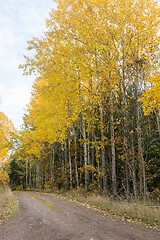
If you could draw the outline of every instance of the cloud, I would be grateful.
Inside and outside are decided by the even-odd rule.
[[[24,113],[25,105],[29,102],[30,98],[30,94],[31,86],[26,84],[22,84],[18,86],[12,87],[9,88],[4,85],[0,83],[0,93],[1,99],[0,110],[4,112],[8,117],[10,119],[15,122],[14,123],[15,127],[19,128],[19,125],[22,124],[22,116]]]
[[[2,100],[2,104],[0,104],[0,111],[4,111],[4,112],[12,121],[18,128],[22,121],[22,116],[24,113],[25,104],[29,103],[29,98],[31,90],[31,86],[34,80],[34,76],[32,77],[22,76],[22,71],[18,69],[19,64],[23,64],[24,60],[23,55],[27,53],[26,48],[27,46],[26,41],[32,39],[33,36],[42,36],[45,29],[45,19],[49,16],[49,12],[51,8],[55,8],[56,4],[51,0],[6,0],[4,1],[0,1],[0,96]]]

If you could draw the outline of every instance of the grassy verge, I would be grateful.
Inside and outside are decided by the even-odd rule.
[[[153,206],[150,202],[149,206],[147,203],[138,202],[136,203],[133,201],[128,202],[127,200],[119,201],[111,200],[110,198],[97,195],[93,195],[85,193],[86,192],[72,191],[64,193],[58,193],[56,190],[55,194],[59,195],[65,198],[70,200],[81,204],[87,207],[98,211],[106,215],[113,216],[121,219],[126,221],[135,223],[139,225],[142,225],[148,228],[153,228],[159,230],[160,230],[160,206]]]
[[[14,196],[9,188],[5,188],[7,189],[0,189],[0,224],[1,224],[6,221],[10,219],[16,211],[17,207],[17,202],[15,196]]]
[[[49,208],[56,212],[60,211],[50,202],[36,195],[30,193],[31,196],[40,201],[44,204]]]

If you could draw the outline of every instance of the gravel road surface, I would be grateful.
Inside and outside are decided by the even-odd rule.
[[[56,210],[48,208],[47,206],[37,199],[36,200],[33,196],[26,193],[16,193],[17,198],[19,202],[19,209],[17,213],[11,220],[0,226],[0,240],[160,240],[160,232],[153,230],[142,228],[142,227],[113,218],[104,215],[92,210],[71,202],[58,197],[46,194],[35,194],[40,197],[50,202],[57,208]]]

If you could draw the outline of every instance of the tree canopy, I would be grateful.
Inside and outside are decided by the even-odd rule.
[[[42,37],[28,41],[28,50],[34,50],[34,57],[25,57],[26,63],[22,66],[25,74],[36,73],[36,77],[32,90],[32,97],[24,117],[24,127],[20,134],[20,143],[16,154],[26,162],[26,185],[59,187],[68,188],[83,186],[87,189],[97,189],[104,192],[111,191],[115,195],[119,192],[123,192],[128,196],[133,193],[135,199],[139,196],[147,197],[146,191],[153,191],[154,186],[153,182],[159,179],[158,165],[160,164],[158,158],[159,148],[159,118],[156,113],[159,109],[159,82],[158,65],[159,38],[158,34],[159,30],[160,9],[157,2],[152,0],[134,0],[116,1],[106,0],[102,1],[94,0],[57,0],[57,9],[50,11],[50,16],[46,23],[46,31]],[[145,112],[150,114],[148,118],[143,113],[141,101],[143,101]],[[146,89],[149,81],[151,88]],[[152,174],[155,176],[150,180]]]

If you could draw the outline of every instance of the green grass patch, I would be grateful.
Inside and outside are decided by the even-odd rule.
[[[59,212],[59,210],[50,202],[45,199],[33,194],[30,194],[30,195],[44,204],[49,208],[56,212]]]
[[[0,224],[1,224],[8,220],[13,216],[17,209],[17,203],[16,198],[13,194],[9,188],[5,188],[7,189],[0,189]]]

